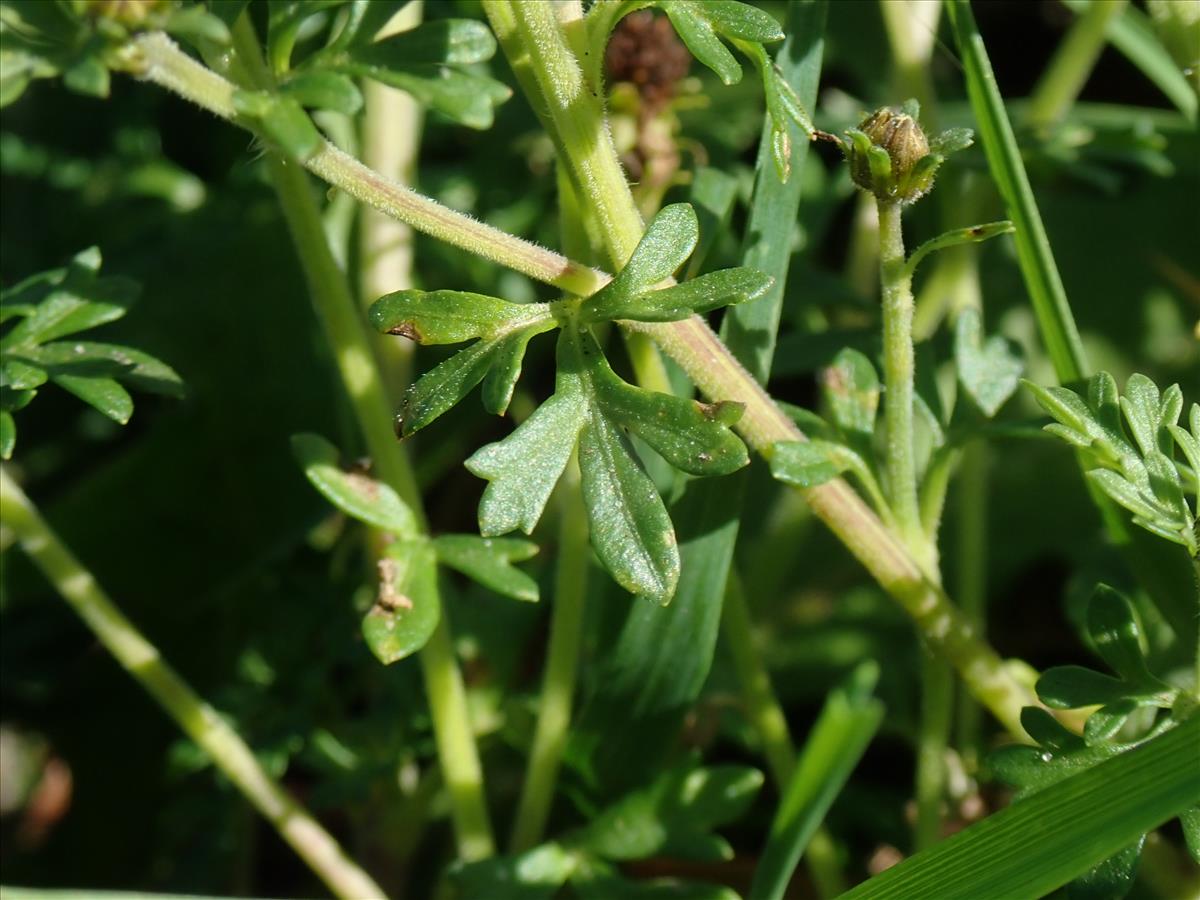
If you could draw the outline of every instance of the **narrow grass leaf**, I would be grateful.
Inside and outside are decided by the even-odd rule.
[[[942,900],[1006,900],[1013,897],[1041,897],[1064,885],[1136,841],[1138,837],[1200,802],[1200,766],[1196,766],[1196,749],[1200,744],[1200,716],[1192,716],[1175,728],[1136,747],[1063,780],[913,856],[847,892],[843,900],[897,900],[935,896]]]
[[[742,248],[742,263],[775,279],[764,295],[728,310],[721,325],[721,338],[729,349],[760,383],[765,383],[771,370],[786,284],[801,193],[801,178],[794,175],[784,180],[774,164],[773,122],[769,119],[764,122],[757,155],[755,183]],[[814,109],[822,64],[827,6],[824,0],[796,0],[788,5],[787,37],[775,60],[783,81],[791,87],[803,109]],[[797,126],[789,123],[791,172],[798,173],[806,161],[810,142]]]
[[[989,166],[1016,230],[1015,235],[1019,264],[1029,292],[1042,337],[1060,382],[1075,382],[1087,376],[1089,366],[1014,134],[981,36],[979,32],[968,0],[950,0],[947,8],[963,64],[969,97]]]
[[[879,669],[874,662],[860,664],[844,685],[831,692],[805,744],[776,814],[748,896],[749,900],[782,900],[803,852],[879,728],[884,712],[883,704],[872,696]]]

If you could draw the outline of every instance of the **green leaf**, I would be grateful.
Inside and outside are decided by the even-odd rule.
[[[1200,717],[1192,717],[1170,731],[1049,787],[961,831],[844,893],[842,900],[898,900],[935,895],[941,900],[1045,896],[1136,841],[1140,836],[1194,805],[1200,797],[1200,767],[1195,765],[1194,748],[1200,740]]]
[[[1200,804],[1189,808],[1180,813],[1180,820],[1185,839],[1185,843],[1192,858],[1200,865]]]
[[[680,559],[672,524],[655,486],[637,460],[627,439],[609,419],[592,411],[586,417],[579,439],[579,461],[584,498],[587,506],[592,546],[610,574],[626,590],[661,604],[669,603],[679,579]]]
[[[960,312],[955,325],[955,361],[959,380],[967,394],[988,418],[993,418],[1018,386],[1023,365],[1016,345],[997,335],[983,341],[981,315],[975,307],[967,307]]]
[[[1084,667],[1071,665],[1051,668],[1044,671],[1037,683],[1036,688],[1039,698],[1048,706],[1055,709],[1070,709],[1094,705],[1102,705],[1116,702],[1129,697],[1131,687],[1127,682]]]
[[[571,841],[571,845],[607,859],[619,861],[641,859],[660,854],[685,858],[714,860],[732,858],[732,850],[725,841],[709,833],[715,827],[737,820],[750,805],[763,783],[763,777],[757,770],[740,766],[696,767],[693,761],[659,775],[650,787],[629,794],[602,811]]]
[[[127,423],[133,411],[132,399],[126,390],[112,378],[63,374],[52,376],[53,382],[85,402],[109,418],[123,425]]]
[[[523,601],[537,602],[539,598],[538,585],[530,576],[514,567],[512,563],[526,560],[538,553],[537,545],[520,539],[487,538],[463,534],[437,536],[433,541],[438,560],[442,564],[458,571],[499,594]]]
[[[350,116],[357,114],[363,105],[362,93],[350,78],[340,73],[324,70],[313,70],[301,72],[290,77],[280,88],[281,94],[292,98],[305,107],[331,110]]]
[[[770,146],[776,173],[781,183],[790,180],[793,137],[791,129],[793,124],[803,132],[802,138],[810,139],[815,136],[814,126],[796,94],[779,69],[772,61],[761,44],[734,38],[733,43],[754,62],[759,71],[762,80],[770,130]]]
[[[632,298],[644,293],[670,277],[687,259],[697,245],[699,236],[697,215],[688,203],[678,203],[664,207],[652,220],[625,266],[611,282],[583,303],[581,312],[586,319],[612,318],[606,315],[591,316],[586,310],[592,308],[625,307]]]
[[[0,360],[0,386],[9,388],[13,390],[29,390],[44,384],[48,378],[47,372],[40,367],[11,356]]]
[[[351,50],[351,58],[374,66],[391,67],[405,67],[422,64],[465,65],[488,61],[495,53],[497,44],[490,28],[483,22],[471,19],[440,19],[423,23],[417,27],[371,43],[360,44]]]
[[[705,18],[701,4],[684,0],[667,0],[659,4],[667,14],[676,32],[696,59],[717,74],[725,85],[735,84],[741,80],[742,70],[738,62],[717,36],[712,23]]]
[[[369,315],[373,325],[381,332],[405,336],[424,344],[456,343],[478,337],[479,341],[440,364],[409,387],[401,415],[401,426],[404,437],[417,432],[462,400],[474,387],[486,378],[483,394],[485,408],[496,414],[503,414],[511,398],[529,340],[557,326],[547,304],[515,304],[497,298],[463,292],[407,290],[388,295],[373,303]]]
[[[123,346],[87,341],[56,341],[21,351],[22,356],[54,375],[110,375],[140,390],[176,397],[184,396],[184,385],[178,374],[163,362],[144,352]]]
[[[821,371],[820,380],[822,396],[838,428],[847,436],[858,436],[860,444],[869,449],[874,431],[881,386],[874,366],[863,353],[846,347],[838,353],[831,365]]]
[[[0,409],[0,459],[7,460],[11,459],[16,440],[16,428],[14,418],[10,411]]]
[[[110,76],[107,68],[101,60],[94,56],[85,56],[63,72],[63,83],[71,90],[82,95],[100,98],[108,98],[110,91]]]
[[[404,659],[424,647],[437,625],[441,615],[437,584],[436,559],[430,543],[424,539],[400,539],[388,545],[380,562],[381,579],[378,600],[362,621],[362,634],[373,654],[385,665]]]
[[[455,890],[455,896],[465,900],[550,900],[571,877],[580,865],[578,854],[565,849],[560,844],[550,842],[518,855],[494,857],[477,862],[455,865],[450,874]]]
[[[199,6],[173,10],[163,27],[168,33],[198,46],[213,45],[219,47],[228,47],[232,41],[229,24],[216,9],[211,12]]]
[[[837,478],[844,470],[830,453],[828,443],[813,440],[803,441],[787,441],[774,444],[770,462],[771,474],[782,482],[802,488],[813,488]]]
[[[772,281],[770,277],[751,269],[740,267],[713,272],[674,286],[631,296],[612,294],[601,296],[602,292],[583,304],[580,310],[583,322],[623,319],[652,322],[678,321],[699,313],[705,313],[724,306],[741,303],[759,297],[770,288]]]
[[[878,675],[878,665],[871,661],[860,664],[844,684],[831,691],[807,739],[797,764],[787,785],[775,816],[748,896],[749,900],[782,900],[803,852],[872,740],[883,718],[884,706],[872,694]]]
[[[1109,586],[1101,584],[1096,587],[1087,610],[1087,628],[1095,649],[1110,668],[1131,683],[1146,683],[1154,680],[1146,665],[1140,639],[1141,631],[1132,605],[1126,597]]]
[[[662,393],[652,392],[631,386],[616,376],[589,334],[579,340],[582,351],[580,361],[586,367],[595,401],[604,417],[642,439],[677,469],[699,476],[728,474],[747,465],[750,459],[744,444],[730,429],[729,425],[740,417],[741,406],[736,404],[710,405]]]
[[[1121,398],[1121,407],[1130,431],[1143,455],[1148,455],[1161,448],[1159,439],[1160,415],[1160,393],[1158,387],[1151,379],[1139,373],[1134,373],[1127,381],[1124,393]]]
[[[566,466],[587,416],[587,407],[577,375],[563,373],[560,368],[556,392],[508,437],[502,441],[485,446],[472,455],[464,464],[473,474],[490,482],[484,492],[479,507],[480,532],[485,536],[501,535],[519,528],[527,534],[531,533],[540,518],[550,494]]]
[[[1005,204],[1007,214],[1014,224],[1018,260],[1032,303],[1039,329],[1059,381],[1066,384],[1085,378],[1089,366],[1010,121],[968,0],[952,0],[945,5],[963,64],[968,94],[990,170]]]
[[[370,78],[408,92],[416,99],[468,127],[486,129],[492,124],[495,107],[509,98],[512,90],[493,79],[461,71],[452,67],[482,62],[495,54],[495,40],[487,26],[478,21],[449,19],[433,21],[373,43],[353,42],[341,52],[321,59],[323,65],[351,75]]]
[[[311,484],[333,505],[348,516],[403,538],[413,538],[420,532],[413,512],[390,486],[363,474],[343,471],[338,464],[337,448],[319,435],[303,433],[292,436],[291,442],[293,453]]]
[[[776,352],[776,340],[793,248],[792,238],[795,230],[802,189],[801,179],[786,177],[790,169],[801,170],[809,153],[810,140],[792,140],[786,166],[780,167],[779,121],[770,116],[764,121],[757,154],[753,192],[743,238],[742,263],[774,278],[773,284],[763,297],[728,310],[722,318],[721,338],[729,349],[760,383],[766,383]],[[775,60],[784,81],[793,89],[802,108],[814,108],[822,65],[827,3],[796,0],[787,5],[787,37]],[[790,125],[784,133],[791,135]]]
[[[324,144],[324,139],[298,101],[294,97],[239,89],[234,92],[233,99],[235,110],[256,125],[262,136],[287,158],[301,163],[305,162],[318,152]]]
[[[968,243],[979,243],[1001,235],[1014,232],[1014,225],[1008,221],[998,221],[945,232],[937,237],[923,243],[912,253],[905,265],[905,271],[911,277],[926,256],[936,251]]]
[[[1067,886],[1066,894],[1067,900],[1121,900],[1128,894],[1132,887],[1145,838],[1144,833],[1132,844],[1097,865]]]
[[[530,324],[552,320],[549,305],[544,303],[518,304],[494,297],[466,292],[446,290],[435,291],[405,290],[383,296],[373,303],[368,314],[372,324],[379,332],[407,337],[423,345],[454,344],[477,338],[494,338]]]
[[[1084,729],[1084,737],[1086,745],[1094,747],[1113,740],[1124,726],[1130,716],[1140,708],[1140,703],[1131,699],[1123,699],[1106,705],[1097,710],[1088,717]]]
[[[92,247],[76,255],[66,267],[34,276],[3,292],[3,306],[9,311],[33,308],[0,342],[0,348],[11,351],[31,346],[111,322],[124,316],[139,294],[137,283],[119,276],[99,277],[101,255],[98,248]]]

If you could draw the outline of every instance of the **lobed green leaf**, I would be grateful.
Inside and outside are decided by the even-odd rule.
[[[495,337],[524,326],[551,319],[549,304],[519,304],[486,295],[448,290],[430,291],[404,290],[381,297],[372,304],[368,314],[369,320],[379,332],[406,337],[425,345],[460,343],[474,338]]]
[[[339,455],[336,447],[319,435],[304,433],[292,436],[291,442],[293,453],[311,484],[335,507],[353,518],[404,538],[413,538],[420,532],[413,512],[390,486],[360,473],[343,471],[338,464]]]
[[[738,304],[759,297],[770,288],[773,279],[753,269],[738,267],[710,273],[674,286],[639,294],[623,296],[615,292],[604,296],[603,290],[580,307],[582,321],[589,322],[623,319],[652,322],[678,321],[695,314],[702,314],[724,306]]]
[[[994,417],[1001,407],[1016,390],[1024,367],[1016,345],[997,335],[984,340],[982,336],[982,320],[979,311],[973,307],[967,307],[959,313],[955,326],[954,356],[959,381],[967,394],[988,418]]]
[[[379,597],[362,622],[363,638],[374,655],[385,665],[399,661],[420,650],[428,641],[440,620],[441,612],[436,582],[437,576],[435,555],[429,542],[424,539],[402,539],[389,544],[380,563],[381,578]]]
[[[874,366],[864,354],[851,348],[844,348],[835,357],[831,365],[821,371],[820,384],[823,399],[837,426],[844,434],[861,436],[869,446],[874,430],[881,388],[880,382]]]
[[[520,539],[488,538],[464,534],[449,534],[433,538],[433,544],[439,563],[456,570],[501,595],[528,602],[537,602],[539,598],[538,585],[530,576],[514,567],[512,563],[527,560],[538,553],[537,545]]]
[[[350,78],[340,73],[326,70],[314,70],[300,72],[292,76],[280,86],[280,93],[292,98],[305,107],[331,110],[350,116],[357,114],[363,106],[363,97],[358,88]]]
[[[59,375],[110,375],[140,390],[176,397],[183,397],[184,386],[181,378],[172,368],[149,354],[129,347],[89,341],[56,341],[21,351],[22,357],[49,373],[53,377]]]

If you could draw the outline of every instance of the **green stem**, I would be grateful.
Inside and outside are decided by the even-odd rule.
[[[989,447],[984,441],[974,441],[964,448],[957,489],[958,525],[957,574],[956,595],[963,613],[981,636],[986,633],[988,467]],[[976,770],[979,762],[981,730],[979,705],[965,691],[959,697],[957,723],[957,746],[970,772]]]
[[[837,480],[802,492],[808,504],[884,588],[916,619],[930,644],[948,657],[970,688],[1016,736],[1023,734],[1019,724],[1020,708],[1035,701],[1029,691],[1011,676],[993,650],[979,641],[939,587],[928,582],[903,545],[843,480]],[[609,276],[453,211],[375,173],[336,148],[326,145],[304,164],[310,171],[360,200],[432,236],[571,293],[586,297],[608,282]],[[708,398],[736,400],[747,404],[738,429],[754,449],[767,456],[776,442],[805,439],[801,432],[732,356],[702,318],[673,323],[623,323],[627,328],[649,334]],[[232,104],[233,85],[181,52],[167,36],[153,32],[130,43],[127,64],[140,75],[229,120],[237,120]]]
[[[415,173],[422,123],[422,109],[409,93],[365,78],[361,87],[364,101],[362,124],[362,154],[365,165],[403,184],[412,184]],[[360,225],[360,299],[367,304],[386,293],[413,287],[413,229],[405,223],[385,215],[369,206],[362,206]],[[383,335],[374,335],[373,347],[384,371],[385,381],[394,405],[410,381],[414,351],[414,342],[393,340]],[[421,0],[413,0],[401,8],[380,32],[377,39],[415,27],[421,20],[423,9]]]
[[[519,802],[510,843],[510,852],[519,853],[535,847],[541,839],[550,809],[570,723],[580,652],[590,550],[586,512],[584,508],[577,464],[571,463],[558,487],[561,504],[558,553],[547,663],[540,698],[540,708],[524,786]]]
[[[1029,124],[1036,126],[1046,126],[1061,120],[1070,110],[1093,69],[1107,41],[1106,33],[1110,22],[1124,12],[1128,0],[1097,0],[1090,4],[1074,23],[1041,77],[1031,96],[1027,113]]]
[[[581,198],[599,220],[610,260],[618,268],[628,260],[642,234],[643,223],[618,160],[616,151],[608,131],[601,101],[589,87],[555,12],[553,4],[513,2],[509,0],[485,0],[484,9],[497,27],[512,22],[517,30],[514,36],[522,44],[541,97],[545,99],[545,109],[561,151],[567,160]],[[501,42],[508,46],[513,42],[509,39]]]
[[[747,718],[762,744],[763,752],[774,780],[782,788],[788,784],[797,759],[797,751],[786,722],[784,712],[772,686],[769,673],[754,637],[751,619],[740,578],[731,571],[722,608],[721,627],[731,654],[745,705]]]
[[[334,259],[324,235],[320,214],[304,170],[272,153],[267,155],[268,171],[308,283],[309,290],[338,365],[339,372],[367,446],[381,479],[393,487],[411,508],[423,528],[426,523],[420,495],[408,458],[391,429],[392,412],[363,321],[346,277]],[[480,762],[469,718],[465,693],[444,614],[420,656],[432,713],[439,756],[450,795],[460,857],[469,861],[493,854],[494,843],[487,815]],[[259,88],[270,85],[249,17],[242,15],[234,28],[236,54]],[[436,577],[427,580],[436,586]]]
[[[722,607],[721,629],[730,652],[741,691],[747,719],[759,738],[772,777],[781,791],[786,790],[795,769],[798,754],[762,654],[755,641],[750,613],[740,576],[731,570]],[[805,851],[805,860],[821,897],[835,897],[847,889],[832,838],[822,824],[814,833]]]
[[[0,466],[0,517],[38,568],[125,670],[132,675],[258,810],[335,895],[353,900],[385,896],[381,888],[345,854],[334,838],[271,778],[238,733],[171,668],[155,648],[109,599],[90,572],[68,550],[5,468]]]
[[[901,220],[903,206],[898,202],[880,200],[878,204],[880,233],[880,275],[882,291],[884,406],[886,433],[886,466],[890,504],[895,515],[900,532],[913,555],[924,562],[928,556],[928,542],[921,527],[918,499],[913,438],[913,416],[915,368],[912,329],[914,303],[911,288],[911,275],[907,272]]]
[[[495,845],[484,797],[482,770],[470,721],[465,688],[456,660],[448,623],[443,608],[443,617],[419,655],[432,716],[439,761],[451,803],[451,814],[455,829],[459,858],[467,862],[483,859],[495,854]]]
[[[915,848],[919,851],[933,845],[941,839],[942,823],[942,809],[946,786],[946,754],[952,719],[954,688],[951,668],[943,660],[923,651],[921,663],[921,692],[922,704],[917,746],[916,790],[917,818],[915,836]]]

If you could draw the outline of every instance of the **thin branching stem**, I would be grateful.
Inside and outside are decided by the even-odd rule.
[[[61,541],[5,467],[0,467],[0,516],[29,557],[117,661],[146,690],[276,830],[336,896],[352,900],[385,897],[383,890],[346,854],[334,838],[267,773],[243,738],[167,663],[158,650],[113,603],[92,575]]]
[[[407,455],[390,427],[392,414],[378,364],[348,280],[332,255],[308,178],[299,167],[270,152],[267,158],[268,172],[297,251],[315,305],[365,441],[380,477],[397,491],[424,526],[424,513],[418,488]],[[482,773],[447,618],[443,616],[420,655],[432,715],[439,758],[448,788],[460,857],[466,860],[482,859],[495,851],[485,800]],[[235,49],[258,87],[266,87],[267,73],[250,20],[243,14],[234,29]],[[440,604],[440,597],[430,596],[424,602]],[[436,577],[422,581],[436,586]]]
[[[802,492],[810,506],[881,585],[917,622],[930,644],[953,664],[969,687],[1012,733],[1020,735],[1019,710],[1034,701],[1030,691],[1010,674],[996,653],[978,638],[941,589],[927,579],[899,540],[844,481],[837,480]],[[437,238],[572,293],[586,297],[604,285],[610,276],[451,210],[379,175],[333,146],[326,145],[304,164],[309,170],[360,200]],[[754,449],[767,456],[776,442],[805,439],[801,432],[732,356],[702,318],[697,317],[677,323],[625,323],[628,327],[647,333],[679,364],[706,397],[741,401],[747,406],[738,429]],[[155,32],[132,41],[129,64],[142,78],[160,84],[222,117],[240,123],[232,107],[232,84],[187,56],[165,35]]]

